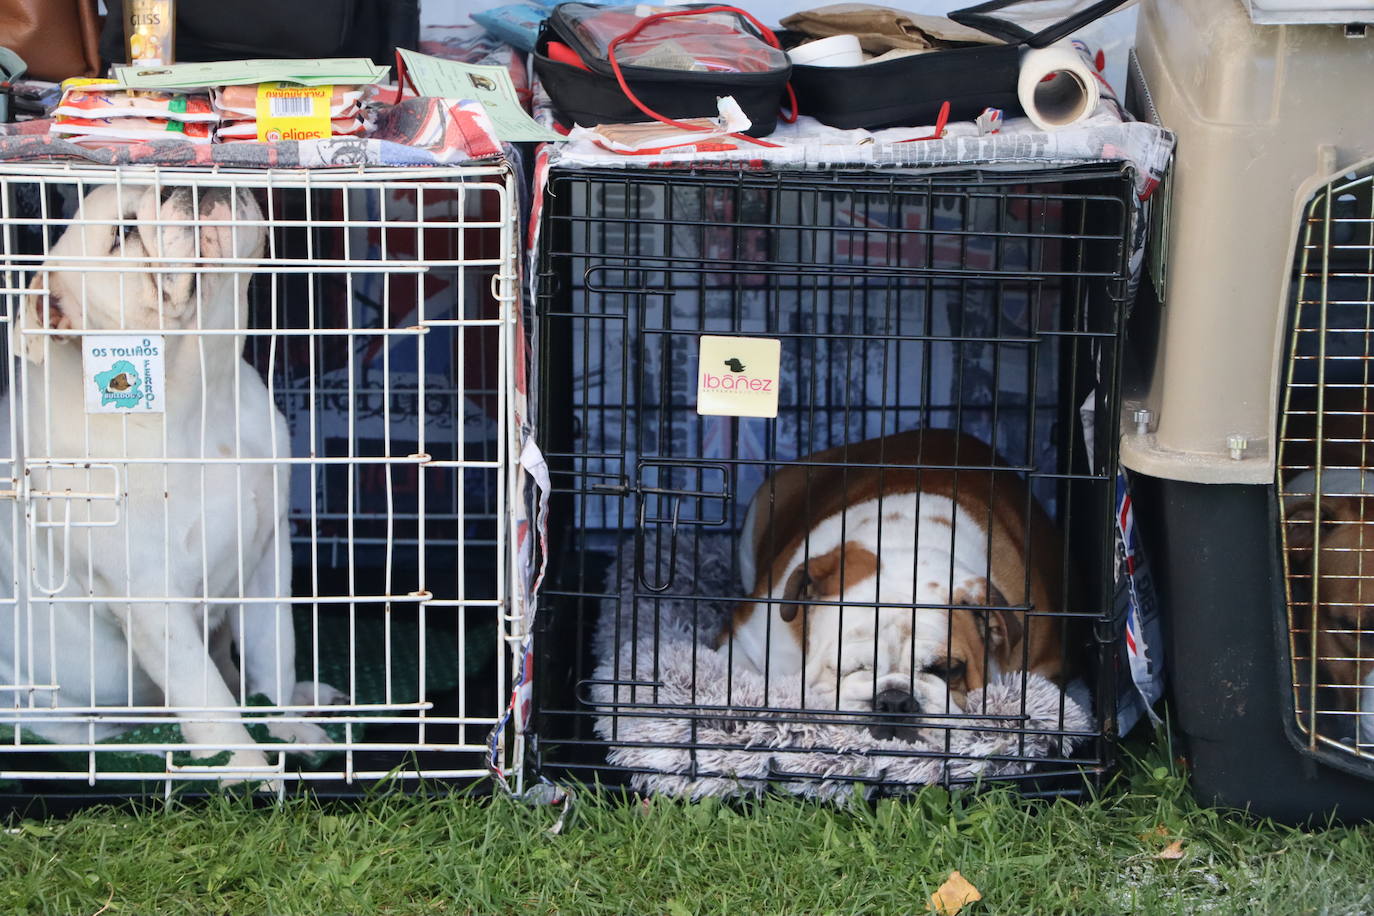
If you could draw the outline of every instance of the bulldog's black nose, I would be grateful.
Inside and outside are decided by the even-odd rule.
[[[876,694],[873,704],[875,712],[884,714],[884,720],[873,724],[870,728],[871,734],[877,739],[899,738],[903,740],[914,740],[917,735],[917,729],[907,726],[902,718],[896,716],[914,716],[920,713],[920,704],[910,692],[900,689],[888,689]]]

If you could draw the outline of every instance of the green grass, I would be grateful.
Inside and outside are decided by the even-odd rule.
[[[1374,829],[1352,828],[1302,831],[1198,808],[1165,750],[1151,747],[1129,764],[1102,797],[1088,801],[1026,801],[1000,789],[977,796],[930,789],[912,799],[838,809],[782,798],[738,807],[716,803],[632,802],[580,791],[556,833],[561,810],[498,799],[379,796],[355,807],[322,807],[303,800],[258,810],[235,798],[134,813],[95,809],[61,820],[15,824],[0,840],[0,913],[668,913],[923,913],[926,899],[955,868],[984,894],[966,913],[1365,913],[1374,911]],[[1182,840],[1182,859],[1156,857],[1174,839]]]

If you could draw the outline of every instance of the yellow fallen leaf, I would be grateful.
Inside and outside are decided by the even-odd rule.
[[[941,916],[954,916],[966,905],[981,899],[981,893],[955,869],[936,892],[931,895],[927,909]]]
[[[1168,830],[1163,824],[1159,824],[1147,833],[1141,834],[1138,837],[1143,841],[1148,841],[1157,838],[1164,838],[1168,836]]]
[[[1170,860],[1175,860],[1183,858],[1184,854],[1182,847],[1184,841],[1176,839],[1158,853],[1156,854],[1156,858]]]

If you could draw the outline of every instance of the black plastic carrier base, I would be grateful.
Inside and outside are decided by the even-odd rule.
[[[927,782],[954,785],[992,778],[1015,780],[1029,793],[1078,793],[1113,766],[1121,625],[1112,605],[1119,353],[1128,275],[1133,174],[1124,166],[1106,164],[1031,172],[553,170],[544,202],[538,263],[534,418],[552,478],[547,576],[536,611],[534,713],[527,746],[536,776],[580,779],[685,795],[751,793],[770,785],[801,794],[900,793]],[[1084,715],[1074,720],[1068,697],[1008,709],[990,726],[987,711],[921,700],[922,721],[880,703],[830,704],[804,699],[815,686],[764,674],[762,691],[781,689],[780,700],[743,695],[742,681],[707,664],[725,617],[751,593],[743,587],[735,548],[752,498],[775,474],[817,471],[819,450],[917,430],[993,445],[998,467],[893,462],[932,473],[1008,475],[1048,517],[1066,549],[1050,608],[1031,605],[1023,592],[900,606],[948,617],[996,605],[1014,632],[1048,616]],[[699,414],[700,372],[747,369],[698,362],[707,336],[779,342],[777,417]],[[770,727],[782,734],[761,764],[740,747],[741,736]],[[969,684],[953,649],[918,671]],[[843,601],[851,615],[893,610],[881,598]],[[815,737],[837,721],[855,740],[844,747]],[[894,725],[906,744],[861,747]],[[982,740],[1000,749],[989,759],[970,749]],[[1051,537],[1031,542],[1028,552],[1052,550]],[[615,660],[615,651],[636,639],[640,649]],[[865,754],[889,760],[883,768],[864,765]]]
[[[1374,785],[1358,772],[1365,764],[1353,758],[1343,767],[1339,755],[1314,753],[1296,726],[1292,687],[1283,675],[1289,670],[1288,635],[1275,541],[1274,488],[1266,485],[1199,484],[1135,476],[1136,514],[1157,558],[1156,581],[1166,614],[1166,651],[1173,706],[1183,738],[1193,790],[1203,804],[1230,807],[1292,823],[1318,823],[1331,816],[1348,821],[1374,820]]]

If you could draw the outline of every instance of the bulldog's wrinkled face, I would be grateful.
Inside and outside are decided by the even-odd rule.
[[[204,259],[242,258],[251,263],[261,258],[266,244],[261,212],[250,193],[215,188],[100,186],[82,200],[75,222],[55,241],[29,287],[36,292],[27,296],[20,322],[16,322],[16,348],[35,363],[43,360],[47,341],[64,341],[64,335],[23,335],[22,329],[82,330],[146,330],[192,326],[227,328],[236,326],[235,300],[246,301],[245,296],[220,296],[226,284],[247,282],[241,274],[222,272],[193,273],[183,268]],[[242,271],[251,273],[254,264],[246,262]]]
[[[881,559],[864,545],[852,541],[798,565],[788,577],[780,619],[790,626],[803,654],[805,707],[873,711],[882,719],[871,726],[875,737],[911,739],[924,716],[966,712],[967,693],[983,687],[1006,640],[1000,614],[975,608],[1005,603],[983,576],[940,551],[885,550]]]
[[[772,587],[759,589],[773,599],[773,604],[758,603],[732,636],[740,653],[760,667],[765,656],[772,676],[800,678],[805,708],[873,711],[875,737],[914,740],[918,726],[938,721],[938,715],[966,713],[967,695],[1010,664],[1010,648],[1019,639],[1020,624],[1015,612],[1006,610],[1006,599],[987,581],[986,536],[963,517],[957,539],[952,530],[953,504],[928,494],[918,512],[913,496],[910,506],[895,507],[898,497],[889,498],[886,519],[865,504],[818,525],[809,538],[774,569]],[[761,626],[758,615],[775,614],[768,628]]]

